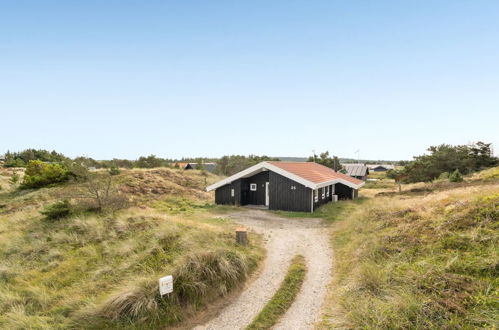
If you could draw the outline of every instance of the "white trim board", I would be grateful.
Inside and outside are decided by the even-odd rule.
[[[341,178],[338,178],[330,181],[319,183],[314,183],[301,177],[280,168],[270,163],[266,162],[262,162],[244,170],[233,175],[207,187],[205,191],[211,191],[218,188],[231,183],[241,178],[249,177],[263,171],[269,170],[279,174],[291,180],[301,184],[307,187],[312,189],[316,189],[337,183],[341,183],[349,187],[354,189],[358,189],[363,186],[365,182],[360,183],[362,184],[357,185]]]

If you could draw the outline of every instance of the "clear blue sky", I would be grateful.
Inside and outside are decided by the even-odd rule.
[[[480,140],[495,143],[496,154],[499,150],[499,1],[310,1],[87,1],[0,1],[0,152],[34,147],[60,151],[70,156],[85,155],[98,159],[121,158],[134,159],[141,155],[155,154],[162,157],[219,156],[226,154],[265,154],[277,156],[308,156],[312,150],[326,150],[343,157],[355,157],[359,148],[361,158],[380,159],[407,159],[424,152],[427,146],[443,143],[460,144]]]

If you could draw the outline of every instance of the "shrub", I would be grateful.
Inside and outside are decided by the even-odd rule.
[[[12,175],[10,179],[10,181],[12,184],[16,184],[19,181],[20,177],[17,173],[16,173],[12,174]]]
[[[448,180],[450,175],[449,172],[444,172],[440,174],[438,178],[440,180]]]
[[[4,167],[8,168],[17,167],[24,167],[26,166],[25,162],[21,159],[17,158],[18,159],[10,159],[5,162]]]
[[[51,164],[38,160],[33,160],[28,163],[26,170],[23,182],[21,186],[23,188],[38,188],[52,184],[63,182],[67,181],[69,177],[68,172],[66,168],[59,164]]]
[[[70,215],[72,211],[72,206],[68,200],[64,200],[47,206],[41,211],[39,212],[43,215],[48,219],[59,219]]]
[[[83,209],[100,212],[107,211],[115,211],[124,208],[128,205],[128,199],[120,193],[113,181],[111,173],[105,176],[100,175],[93,173],[87,177],[87,181],[81,186],[76,197],[81,200],[79,204]]]
[[[119,175],[121,172],[122,171],[118,168],[114,166],[109,169],[109,174],[114,176],[115,175]]]
[[[449,175],[449,181],[452,182],[462,182],[463,180],[463,178],[459,170],[457,168],[453,173]]]

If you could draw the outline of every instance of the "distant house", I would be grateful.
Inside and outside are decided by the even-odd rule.
[[[178,168],[186,170],[196,169],[198,164],[196,163],[181,162],[177,162],[173,164],[174,167],[178,167]],[[217,163],[203,163],[204,167],[205,170],[211,173],[215,170],[216,164]]]
[[[312,212],[322,205],[340,199],[352,199],[357,198],[359,188],[363,186],[364,182],[316,163],[310,162],[292,162],[264,161],[207,187],[207,191],[215,190],[215,204],[242,205],[258,205],[273,210]]]
[[[381,172],[385,171],[392,170],[396,167],[395,166],[390,164],[368,164],[367,167],[368,167],[370,171],[377,172]]]
[[[204,169],[209,172],[211,173],[215,170],[216,164],[217,163],[203,163]],[[198,165],[198,163],[187,163],[184,168],[186,170],[192,169],[196,169]]]
[[[185,169],[185,167],[190,163],[184,162],[178,162],[176,163],[172,166],[180,168],[181,169]]]
[[[342,165],[345,169],[347,171],[347,175],[362,180],[366,180],[369,173],[369,169],[366,165],[362,164],[342,164]]]

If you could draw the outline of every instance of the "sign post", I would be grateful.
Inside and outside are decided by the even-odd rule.
[[[159,287],[160,295],[162,296],[169,293],[173,292],[173,277],[170,275],[169,275],[159,279]]]

